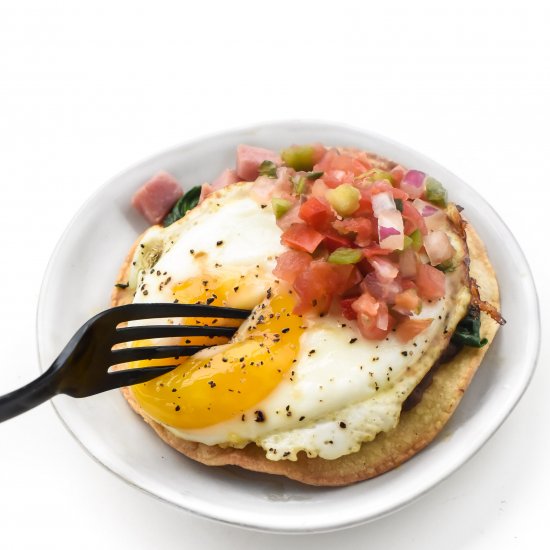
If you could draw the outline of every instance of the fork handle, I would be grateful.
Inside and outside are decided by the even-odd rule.
[[[55,375],[51,368],[49,369],[38,378],[24,386],[0,397],[0,423],[29,410],[48,400],[57,394],[60,393]]]

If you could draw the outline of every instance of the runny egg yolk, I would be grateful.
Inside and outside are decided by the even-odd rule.
[[[254,406],[268,396],[284,378],[290,376],[293,363],[299,350],[299,339],[303,331],[302,318],[293,314],[294,300],[290,293],[276,294],[256,310],[246,331],[240,333],[236,340],[224,346],[216,353],[207,357],[191,357],[182,362],[171,372],[149,382],[132,387],[133,394],[146,413],[162,423],[181,429],[196,429],[208,427],[238,416],[254,413]],[[137,366],[151,365],[153,361],[133,363]],[[224,299],[220,292],[216,299],[223,303]],[[194,324],[194,320],[186,319],[185,324]],[[264,419],[260,415],[256,420]]]

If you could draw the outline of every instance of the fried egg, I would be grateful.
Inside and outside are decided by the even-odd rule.
[[[363,339],[355,321],[348,321],[332,310],[324,317],[294,314],[295,297],[290,287],[272,274],[276,257],[286,250],[280,243],[281,233],[270,205],[258,203],[250,195],[251,182],[229,185],[211,196],[169,228],[154,227],[148,230],[137,247],[132,263],[130,283],[136,290],[134,302],[156,302],[207,303],[255,309],[228,344],[197,337],[175,340],[181,344],[220,343],[184,360],[172,372],[146,383],[133,386],[132,393],[146,414],[183,439],[207,444],[242,448],[251,442],[261,446],[270,460],[295,460],[301,450],[311,457],[333,459],[357,451],[363,442],[370,441],[380,432],[391,430],[398,422],[402,403],[439,357],[458,321],[464,316],[470,297],[459,270],[446,276],[446,297],[426,305],[417,317],[435,319],[427,329],[407,344],[401,344],[392,333],[382,342]],[[464,245],[449,226],[448,232],[460,262],[465,254]],[[209,323],[208,319],[165,319],[166,323]],[[139,367],[156,363],[148,361],[133,364]],[[167,343],[166,339],[147,343]]]

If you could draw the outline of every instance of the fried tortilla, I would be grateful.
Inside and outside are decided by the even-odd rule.
[[[217,445],[211,446],[178,438],[159,423],[147,416],[134,398],[129,388],[123,388],[122,393],[136,413],[140,415],[167,444],[193,460],[212,466],[236,465],[249,470],[285,476],[303,483],[319,486],[340,486],[371,478],[395,468],[419,452],[433,440],[442,429],[453,413],[477,370],[497,331],[499,325],[485,313],[481,313],[481,337],[488,339],[488,344],[481,348],[464,347],[452,360],[441,365],[433,374],[431,383],[423,392],[420,402],[410,410],[402,412],[397,427],[386,433],[381,433],[372,441],[362,444],[360,451],[332,460],[307,457],[301,452],[297,461],[271,461],[266,458],[264,450],[252,443],[242,449],[226,448]],[[499,309],[499,292],[496,277],[481,239],[470,225],[466,224],[465,229],[470,258],[470,276],[476,280],[479,287],[480,298]],[[112,307],[132,302],[132,290],[116,287],[112,296]],[[133,247],[121,268],[118,281],[127,281],[131,260],[135,247]]]

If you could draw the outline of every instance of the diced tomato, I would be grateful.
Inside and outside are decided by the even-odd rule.
[[[361,196],[359,200],[359,206],[357,210],[352,214],[352,217],[357,218],[357,217],[368,216],[373,214],[372,204],[371,199],[367,197]]]
[[[413,205],[407,201],[403,201],[403,210],[402,215],[404,222],[404,231],[406,235],[410,235],[412,233],[417,229],[420,231],[422,235],[426,235],[428,231],[423,217]]]
[[[441,271],[427,264],[419,264],[417,269],[416,282],[420,297],[426,300],[437,300],[445,295],[445,274]]]
[[[396,185],[400,184],[406,171],[405,170],[402,166],[398,165],[396,165],[390,172],[392,178]]]
[[[384,340],[395,324],[395,320],[393,316],[388,313],[386,304],[382,302],[376,316],[372,317],[365,314],[358,314],[357,319],[359,329],[363,337],[369,340]],[[381,324],[387,328],[380,328]],[[381,323],[382,318],[384,322]]]
[[[432,322],[432,319],[403,319],[397,326],[395,334],[398,340],[403,343],[410,341],[412,339],[429,327]]]
[[[353,183],[355,177],[367,171],[370,166],[368,163],[363,163],[359,154],[355,155],[350,153],[341,153],[331,148],[314,167],[314,171],[324,171],[323,178],[328,187],[335,187],[343,183]]]
[[[363,217],[359,218],[349,218],[342,220],[337,220],[332,223],[332,225],[340,234],[355,234],[355,241],[358,246],[368,246],[376,236],[376,225],[369,219]]]
[[[399,265],[400,273],[402,276],[407,278],[415,276],[417,272],[417,268],[418,260],[416,252],[412,248],[408,248],[399,254]]]
[[[409,279],[405,278],[404,277],[401,281],[401,285],[404,291],[405,290],[411,289],[415,289],[417,288],[415,282]]]
[[[353,248],[353,241],[344,237],[345,236],[340,235],[335,231],[325,231],[323,243],[330,252],[332,252],[338,248],[342,247],[349,248]]]
[[[354,173],[350,171],[336,170],[328,170],[324,172],[323,179],[328,187],[334,188],[342,184],[347,183],[352,184],[355,178]]]
[[[368,291],[364,291],[362,295],[354,301],[352,305],[352,309],[358,314],[363,314],[372,317],[376,316],[378,312],[379,307],[379,303],[374,296],[371,295]]]
[[[282,235],[281,240],[283,244],[293,249],[313,253],[322,241],[324,236],[313,228],[305,224],[292,224]]]
[[[306,252],[293,250],[289,250],[278,257],[276,266],[273,272],[275,276],[292,284],[300,273],[306,269],[312,261],[312,257]]]
[[[320,201],[318,198],[310,197],[300,206],[299,215],[301,219],[311,226],[318,229],[323,228],[334,218],[332,211],[329,205]]]
[[[353,320],[357,318],[357,314],[351,305],[357,300],[357,296],[348,298],[344,298],[340,300],[340,304],[342,309],[342,313],[345,318],[349,320]]]
[[[416,290],[411,288],[404,291],[396,295],[395,300],[395,306],[400,308],[401,312],[417,312],[421,306],[421,300]]]
[[[357,176],[367,171],[369,167],[368,163],[364,163],[353,155],[348,153],[341,153],[334,149],[330,149],[314,167],[314,171],[322,171],[326,172],[331,171],[336,171],[347,172]]]
[[[378,180],[380,181],[376,181],[367,187],[361,190],[362,196],[366,198],[370,198],[374,195],[380,193],[386,192],[392,195],[394,199],[400,199],[404,202],[409,198],[408,194],[402,190],[398,188],[394,187],[390,184],[383,180]]]
[[[330,264],[324,261],[317,260],[312,262],[307,268],[297,276],[294,282],[294,289],[299,299],[295,312],[299,314],[312,310],[322,313],[326,313],[330,307],[333,299],[336,295],[341,295],[349,288],[354,285],[357,278],[355,272],[355,267],[351,265],[342,265]]]
[[[363,255],[368,259],[373,258],[379,256],[385,256],[390,254],[394,251],[387,249],[382,249],[379,245],[374,244],[363,249]]]

